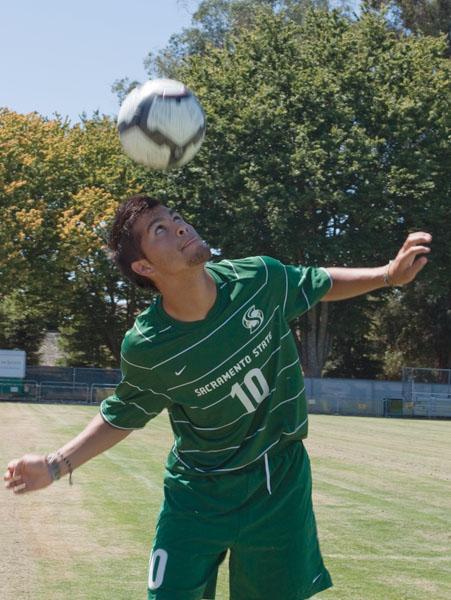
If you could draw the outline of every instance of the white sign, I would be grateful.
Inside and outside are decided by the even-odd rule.
[[[25,377],[26,357],[25,351],[15,350],[0,350],[0,377],[3,378],[13,379],[19,378],[23,379]]]

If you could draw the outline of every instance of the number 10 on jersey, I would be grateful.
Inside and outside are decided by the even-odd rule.
[[[247,373],[242,384],[235,383],[231,389],[231,396],[239,399],[249,413],[254,412],[258,406],[269,394],[269,386],[261,370],[257,368],[254,368]]]

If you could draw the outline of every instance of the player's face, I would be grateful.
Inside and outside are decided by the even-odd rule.
[[[178,212],[163,206],[159,206],[151,211],[142,215],[134,225],[134,231],[139,237],[144,258],[132,264],[132,267],[138,274],[149,277],[157,282],[159,278],[177,274],[190,268],[202,265],[211,258],[210,247],[200,237],[194,228],[184,220]]]

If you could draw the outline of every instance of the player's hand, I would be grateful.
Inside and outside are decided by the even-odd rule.
[[[432,240],[432,236],[428,233],[422,232],[416,232],[409,235],[396,257],[389,266],[388,275],[390,285],[397,286],[401,286],[411,282],[424,267],[428,261],[427,256],[422,256],[418,258],[418,255],[430,254],[430,247],[424,244],[430,244]]]
[[[12,490],[16,494],[20,494],[41,489],[46,487],[52,483],[52,479],[44,455],[39,455],[28,454],[19,459],[15,459],[10,462],[4,475],[5,487]]]

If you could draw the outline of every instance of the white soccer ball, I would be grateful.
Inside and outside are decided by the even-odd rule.
[[[184,165],[193,158],[201,146],[205,133],[205,115],[197,98],[182,82],[168,79],[154,79],[133,89],[127,96],[121,106],[118,117],[118,127],[120,139],[125,152],[133,160],[150,168],[163,170]]]

